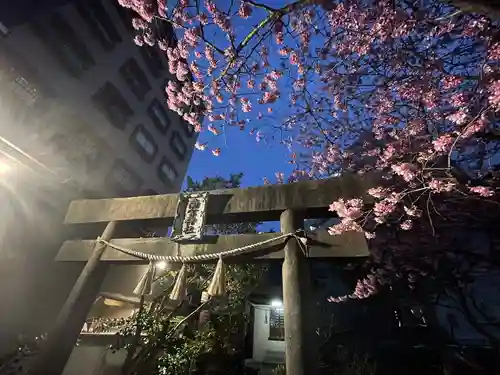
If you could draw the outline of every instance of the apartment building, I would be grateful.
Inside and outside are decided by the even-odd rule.
[[[182,183],[195,141],[195,134],[179,116],[166,108],[164,87],[169,77],[166,67],[166,58],[154,47],[136,47],[133,41],[129,10],[120,7],[115,0],[67,1],[55,0],[40,2],[25,0],[4,5],[0,17],[3,25],[0,46],[2,50],[2,70],[8,70],[9,93],[20,100],[20,117],[9,108],[2,114],[4,125],[0,129],[0,135],[43,162],[65,181],[69,180],[99,195],[133,195],[156,192],[161,193],[177,191]],[[22,21],[16,10],[29,18]],[[3,16],[9,12],[14,13],[12,17]],[[34,118],[25,113],[29,109]],[[12,119],[7,124],[6,115]]]
[[[165,103],[165,85],[169,78],[166,57],[156,48],[136,46],[133,42],[134,31],[131,26],[131,14],[114,0],[18,0],[11,2],[0,2],[0,185],[0,200],[9,199],[14,208],[4,215],[0,254],[0,280],[9,292],[5,305],[11,308],[0,310],[0,352],[21,330],[28,334],[37,333],[49,327],[77,277],[82,265],[56,264],[53,260],[66,232],[61,224],[69,201],[76,198],[122,196],[175,192],[181,188],[197,135],[176,113],[169,111]],[[143,270],[122,270],[132,286]],[[110,272],[110,284],[121,285],[123,280],[114,270]],[[169,30],[160,30],[168,36]]]

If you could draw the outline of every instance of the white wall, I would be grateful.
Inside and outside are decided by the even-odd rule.
[[[258,362],[262,362],[266,356],[266,352],[282,352],[284,359],[285,345],[285,341],[273,341],[269,340],[270,306],[262,305],[254,305],[254,319],[253,342],[253,359]]]

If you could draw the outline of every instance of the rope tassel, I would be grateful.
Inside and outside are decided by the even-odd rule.
[[[152,291],[152,284],[154,279],[155,271],[155,267],[153,262],[150,262],[148,267],[146,271],[141,277],[136,287],[132,293],[140,296],[147,295],[151,295]]]
[[[207,294],[211,297],[221,297],[226,295],[226,288],[225,269],[225,265],[222,258],[220,256],[215,269],[214,275],[206,291]]]
[[[170,295],[169,298],[172,301],[181,301],[185,299],[187,294],[187,268],[185,264],[183,264],[180,270],[177,275],[176,280]]]

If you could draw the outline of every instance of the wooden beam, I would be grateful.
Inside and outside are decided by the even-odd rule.
[[[368,255],[368,248],[363,233],[351,232],[336,236],[330,236],[326,230],[321,230],[314,234],[308,234],[308,240],[311,257],[319,258],[342,257],[364,257]],[[188,256],[204,253],[213,253],[241,247],[280,236],[282,233],[266,233],[262,234],[250,234],[215,236],[209,236],[203,244],[187,244],[181,245],[181,255]],[[112,239],[110,243],[141,252],[154,255],[177,255],[177,243],[163,237],[148,237],[146,238],[132,238]],[[55,261],[74,261],[83,262],[89,260],[95,241],[93,240],[72,240],[64,242],[57,256]],[[282,249],[284,240],[274,242],[272,247],[267,246],[261,250],[239,257],[228,258],[229,261],[247,260],[249,256],[258,259],[283,259],[284,253]],[[145,264],[147,262],[108,247],[101,258],[101,262],[112,262],[118,264]]]
[[[321,180],[305,181],[290,184],[262,186],[242,189],[211,190],[207,210],[207,223],[236,222],[250,222],[278,220],[282,211],[291,208],[301,213],[305,218],[314,217],[329,216],[327,208],[332,201],[340,197],[350,197],[363,195],[370,186],[367,176],[361,176],[346,174],[341,177]],[[65,220],[67,224],[102,222],[128,220],[146,220],[159,219],[163,220],[164,224],[171,225],[175,213],[179,195],[174,193],[164,195],[123,198],[84,200],[73,201],[70,205]]]

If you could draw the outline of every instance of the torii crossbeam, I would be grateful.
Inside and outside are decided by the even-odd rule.
[[[243,189],[230,189],[210,191],[206,209],[206,224],[280,220],[281,233],[246,234],[204,237],[202,243],[181,244],[180,248],[183,256],[210,253],[257,243],[289,233],[294,233],[303,226],[303,220],[307,218],[318,218],[331,216],[327,209],[333,200],[343,197],[363,196],[372,183],[366,176],[347,175],[337,178],[266,186]],[[56,258],[56,261],[87,262],[59,315],[32,373],[38,375],[61,375],[77,340],[82,326],[103,281],[109,264],[131,264],[145,262],[111,248],[106,249],[105,243],[92,240],[70,240],[63,244]],[[118,223],[126,221],[144,221],[149,225],[173,225],[181,194],[166,194],[153,196],[73,201],[70,205],[65,220],[65,224],[108,223],[101,239],[118,246],[132,248],[142,253],[154,255],[173,255],[178,248],[178,244],[165,237],[133,238],[113,238]],[[310,333],[307,317],[309,278],[303,253],[295,240],[281,240],[250,255],[235,257],[233,261],[250,261],[254,259],[283,259],[283,289],[285,316],[286,375],[313,375],[316,361],[310,343],[306,343],[306,338]],[[366,242],[361,233],[349,233],[339,236],[330,236],[325,232],[308,236],[309,256],[318,258],[345,257],[362,257],[368,254]]]

